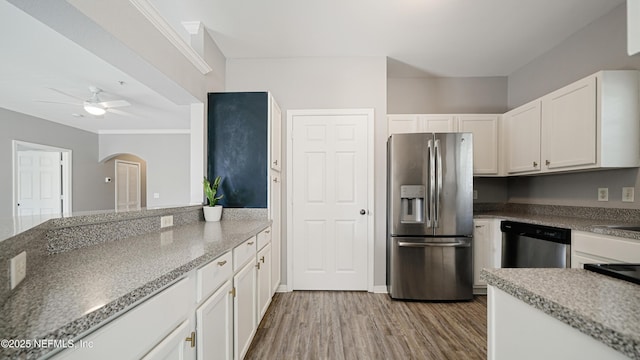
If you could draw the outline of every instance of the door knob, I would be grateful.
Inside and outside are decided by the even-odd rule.
[[[361,209],[360,212],[361,215],[365,215],[366,214],[366,210],[365,209]]]

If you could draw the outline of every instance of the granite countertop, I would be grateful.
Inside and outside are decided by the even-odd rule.
[[[619,351],[633,359],[640,359],[640,286],[626,281],[616,279],[582,269],[546,269],[506,268],[504,269],[482,269],[481,277],[489,284],[565,323]]]
[[[558,216],[550,215],[531,214],[505,211],[493,211],[489,212],[479,212],[473,215],[475,219],[489,218],[498,218],[508,220],[542,225],[596,233],[599,234],[626,238],[640,240],[640,232],[617,229],[606,227],[612,225],[636,225],[640,224],[640,219],[636,220],[629,218],[622,218],[619,220],[599,220],[583,217]]]
[[[119,314],[144,300],[149,296],[173,283],[191,271],[211,261],[269,226],[270,221],[265,220],[224,220],[220,222],[201,222],[173,227],[158,231],[51,255],[15,289],[0,307],[0,333],[4,339],[49,339],[70,340],[80,337]],[[0,358],[24,357],[27,349],[0,349]],[[30,349],[27,358],[41,356],[52,349]]]

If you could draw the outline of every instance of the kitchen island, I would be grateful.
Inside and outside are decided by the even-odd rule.
[[[63,252],[50,254],[42,259],[34,271],[30,268],[27,278],[3,300],[0,309],[0,333],[4,339],[30,340],[39,339],[67,341],[78,340],[184,278],[197,269],[226,253],[259,233],[271,224],[265,217],[261,219],[229,220],[212,223],[200,221],[154,231],[113,241],[108,241]],[[0,358],[37,358],[61,349],[52,347],[15,347],[0,349]]]
[[[553,358],[574,359],[640,359],[640,286],[581,269],[483,269],[481,276],[488,282],[488,359],[549,359]]]

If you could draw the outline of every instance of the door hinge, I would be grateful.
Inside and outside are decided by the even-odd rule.
[[[237,288],[233,287],[232,290],[229,291],[229,295],[230,294],[234,297],[236,297],[236,289]]]

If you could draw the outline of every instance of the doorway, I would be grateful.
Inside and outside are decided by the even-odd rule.
[[[287,161],[287,215],[287,239],[289,265],[288,270],[289,290],[373,290],[373,217],[369,210],[373,205],[373,109],[350,109],[345,110],[297,110],[288,112],[287,121],[288,134]]]
[[[115,207],[117,211],[124,211],[140,209],[141,208],[140,183],[140,163],[120,160],[115,160]]]
[[[13,211],[13,216],[53,216],[72,213],[72,150],[40,144],[14,140],[12,144],[13,152],[13,198],[14,202]]]

